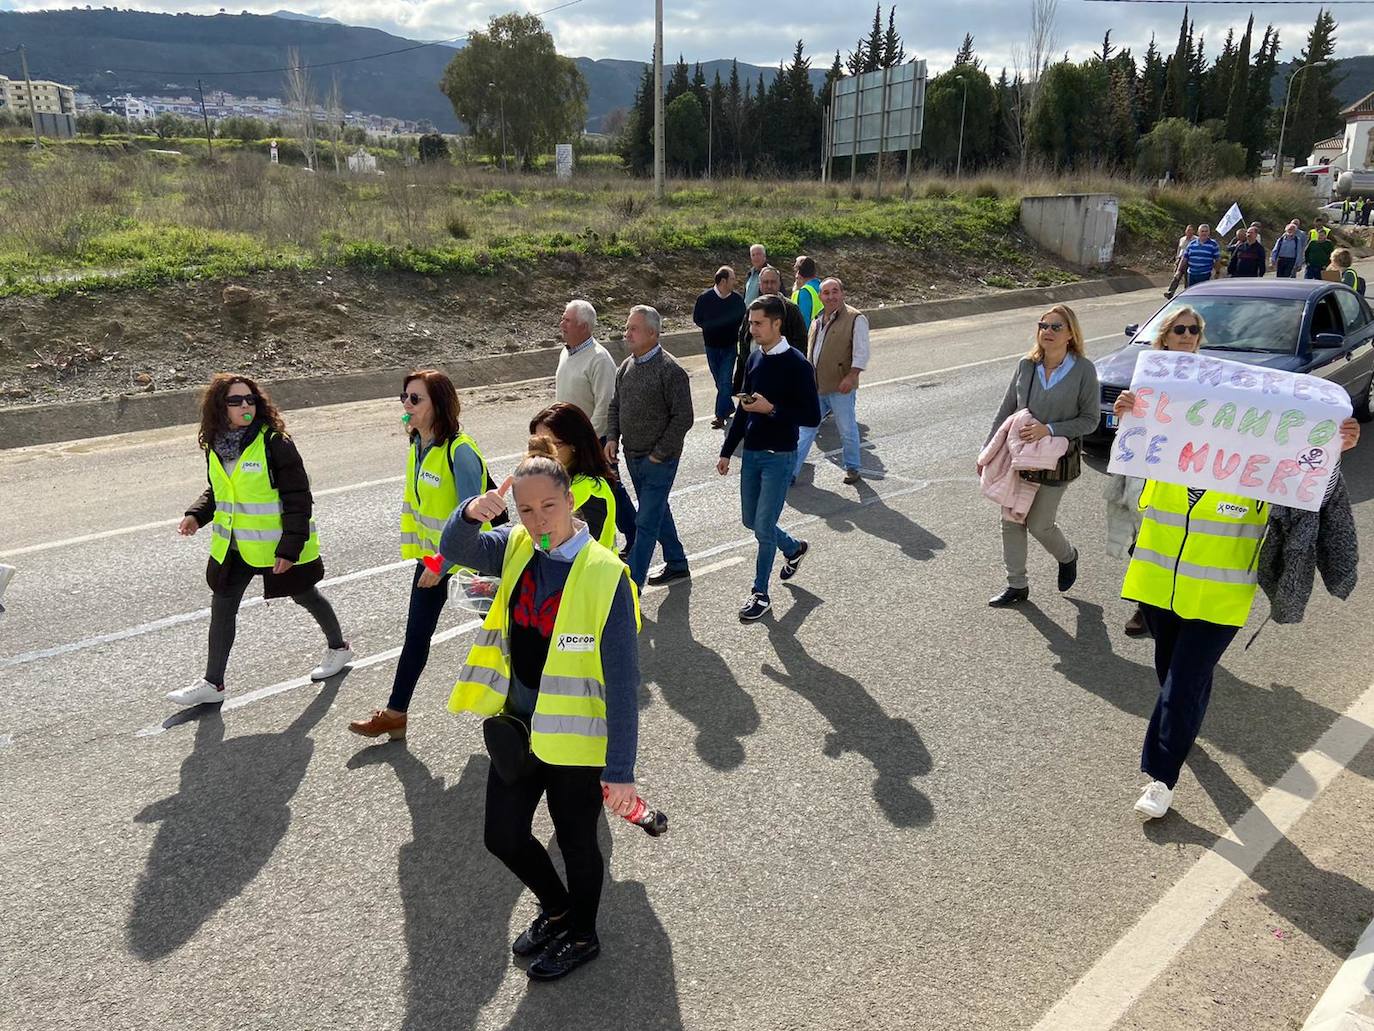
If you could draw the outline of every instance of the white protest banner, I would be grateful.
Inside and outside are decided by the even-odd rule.
[[[1217,235],[1224,235],[1234,226],[1243,221],[1243,216],[1237,203],[1233,203],[1230,208],[1216,227],[1216,231]]]
[[[1130,388],[1137,398],[1135,406],[1123,415],[1112,450],[1109,472],[1198,487],[1312,511],[1319,510],[1328,481],[1339,467],[1340,446],[1339,425],[1352,411],[1349,396],[1341,386],[1314,376],[1268,369],[1199,354],[1145,349],[1138,357]]]

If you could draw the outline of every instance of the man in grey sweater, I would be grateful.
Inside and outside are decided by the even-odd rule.
[[[638,305],[632,308],[623,334],[631,353],[616,372],[614,393],[609,407],[606,456],[614,464],[623,441],[627,465],[638,499],[635,540],[627,561],[633,579],[639,586],[663,584],[689,576],[687,556],[679,538],[668,501],[683,448],[684,438],[694,419],[688,374],[660,344],[661,316],[653,307]],[[652,577],[646,576],[656,543],[661,545],[666,566]]]

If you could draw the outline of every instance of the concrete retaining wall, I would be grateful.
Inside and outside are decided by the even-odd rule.
[[[199,388],[134,395],[122,395],[112,400],[50,404],[0,409],[0,448],[14,448],[192,423],[198,420]],[[1096,297],[1166,285],[1169,277],[1135,274],[1044,288],[1034,288],[878,308],[867,312],[873,329],[919,324],[1036,305]],[[404,368],[383,368],[347,374],[265,381],[277,405],[284,411],[315,406],[393,397],[399,394]],[[450,363],[445,368],[460,389],[553,376],[561,347],[549,347]],[[673,354],[683,356],[703,354],[701,334],[694,330],[665,334],[662,341]],[[618,360],[626,355],[622,340],[602,341]]]
[[[1027,234],[1044,248],[1081,267],[1101,267],[1110,264],[1113,254],[1118,214],[1118,198],[1109,194],[1075,194],[1022,198],[1020,212],[1020,221]]]

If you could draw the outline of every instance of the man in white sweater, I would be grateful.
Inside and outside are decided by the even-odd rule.
[[[609,407],[615,391],[617,362],[594,337],[598,317],[592,304],[585,300],[575,299],[568,303],[558,326],[565,345],[560,354],[555,383],[555,400],[576,405],[587,415],[603,445],[607,436]],[[617,480],[612,486],[616,499],[616,527],[626,538],[626,552],[634,544],[636,509],[619,480],[619,468],[616,468]]]
[[[594,339],[597,317],[594,307],[585,300],[578,299],[568,302],[559,324],[560,332],[565,346],[559,357],[555,388],[557,401],[575,404],[589,417],[598,435],[604,439],[607,432],[608,409],[614,392],[617,364],[611,354]]]

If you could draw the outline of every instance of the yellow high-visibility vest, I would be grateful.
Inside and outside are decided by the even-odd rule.
[[[790,300],[797,305],[802,312],[808,330],[811,323],[821,309],[822,305],[818,290],[808,282],[792,292]],[[811,296],[811,308],[809,314],[800,307],[800,299],[804,291]]]
[[[475,441],[462,431],[443,445],[431,447],[417,469],[417,458],[420,448],[418,438],[412,442],[409,450],[401,513],[401,555],[403,559],[420,559],[440,552],[439,544],[444,526],[460,500],[452,466],[452,452],[455,447],[469,447],[481,462],[483,486],[487,481],[487,466]],[[490,529],[490,524],[484,524],[482,529]]]
[[[1207,490],[1190,509],[1187,486],[1148,481],[1139,500],[1143,519],[1122,589],[1122,597],[1175,612],[1179,617],[1239,627],[1246,623],[1257,587],[1257,561],[1267,527],[1268,507],[1263,501]]]
[[[243,561],[256,568],[270,568],[275,564],[277,546],[282,536],[282,512],[280,496],[269,475],[266,443],[268,434],[274,431],[264,427],[242,452],[231,474],[226,472],[218,455],[211,449],[207,455],[208,474],[215,500],[210,556],[217,562],[223,562],[229,551],[231,538]],[[307,563],[319,557],[319,549],[316,525],[312,517],[309,523],[309,536],[296,562]]]
[[[606,507],[606,517],[600,534],[596,539],[602,546],[615,551],[616,517],[616,504],[614,493],[607,482],[600,478],[580,475],[573,478],[570,485],[575,510],[580,509],[590,497],[597,497],[603,501]]]
[[[554,765],[604,767],[607,743],[605,683],[600,654],[601,636],[622,577],[630,582],[637,630],[641,624],[638,598],[626,567],[613,552],[591,540],[577,553],[561,596],[531,722],[531,749],[541,760]],[[511,592],[535,553],[530,533],[519,525],[510,533],[503,558],[501,579],[497,594],[459,674],[448,703],[449,711],[492,716],[504,710],[511,683],[509,616]]]

